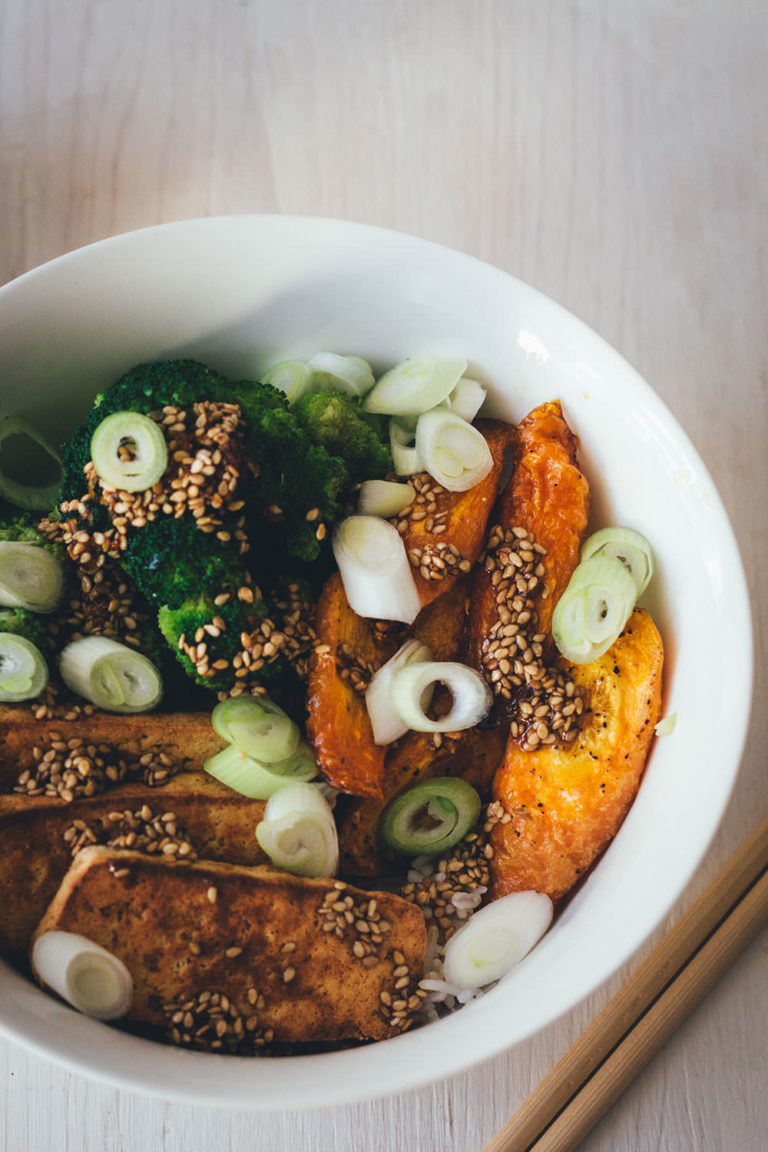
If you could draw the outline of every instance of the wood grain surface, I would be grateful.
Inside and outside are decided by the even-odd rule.
[[[765,513],[768,506],[768,313],[766,227],[768,220],[768,10],[761,0],[314,0],[0,0],[0,284],[73,247],[133,228],[197,215],[264,211],[345,217],[418,234],[489,260],[546,292],[594,327],[638,368],[681,420],[712,472],[733,522],[753,594],[757,663],[754,716],[742,771],[721,829],[683,899],[637,957],[585,1003],[518,1048],[452,1080],[403,1096],[342,1108],[263,1115],[174,1106],[97,1085],[0,1041],[0,1146],[4,1152],[289,1152],[479,1152],[757,824],[768,807],[766,682]],[[759,1152],[768,1145],[768,984],[765,931],[581,1146],[588,1152]],[[717,663],[717,637],[713,635],[712,676],[728,675]]]

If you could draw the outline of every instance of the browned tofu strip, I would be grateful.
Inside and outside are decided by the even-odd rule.
[[[269,867],[250,868],[207,861],[184,864],[165,863],[140,854],[93,847],[79,853],[42,920],[37,933],[58,929],[85,935],[121,958],[131,972],[135,987],[130,1020],[168,1027],[170,1014],[163,1006],[184,1004],[206,992],[222,992],[243,1018],[256,1017],[259,1031],[273,1033],[275,1041],[294,1043],[351,1039],[383,1039],[403,1030],[410,1022],[409,1005],[416,1007],[415,987],[423,972],[426,932],[422,911],[395,895],[349,888],[339,881],[299,878]],[[352,911],[351,925],[334,905]]]
[[[19,706],[0,706],[0,792],[11,792],[21,770],[33,764],[32,751],[33,746],[48,747],[55,738],[67,742],[74,738],[82,740],[84,744],[106,744],[117,748],[127,756],[140,756],[150,751],[162,751],[180,764],[197,767],[223,747],[223,741],[213,730],[209,713],[176,713],[156,712],[141,714],[117,715],[101,711],[72,720],[39,720],[34,717],[34,707]]]
[[[198,857],[251,865],[265,863],[268,859],[255,838],[255,827],[263,817],[265,802],[245,798],[205,775],[188,773],[173,779],[174,789],[151,790],[139,784],[124,785],[100,796],[65,804],[34,806],[0,819],[0,952],[25,952],[32,934],[72,862],[71,843],[64,839],[68,830],[76,843],[105,842],[120,834],[129,835],[133,824],[140,839],[149,824],[155,833],[152,849],[143,849],[168,854],[181,850],[181,858],[190,850],[183,847],[185,841]],[[193,781],[186,791],[179,791],[179,780]],[[127,812],[136,818],[127,822],[114,819]]]
[[[161,804],[166,808],[173,796],[190,794],[208,797],[227,797],[233,794],[231,789],[203,771],[189,770],[168,777],[161,785],[151,786],[141,781],[133,781],[117,784],[105,792],[97,794],[93,799],[103,798],[110,803],[118,802],[120,794],[133,795],[142,803]],[[32,796],[15,793],[0,794],[0,819],[23,812],[52,808],[70,808],[71,804],[57,796],[40,795]],[[74,804],[87,797],[75,798]]]

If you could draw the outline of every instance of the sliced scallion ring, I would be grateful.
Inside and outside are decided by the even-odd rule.
[[[587,539],[581,550],[581,560],[585,561],[595,557],[613,557],[620,560],[629,571],[635,580],[638,600],[645,590],[653,574],[653,557],[651,547],[647,539],[640,533],[632,529],[620,527],[607,527],[596,532]]]
[[[11,607],[20,607],[43,614],[52,612],[61,601],[64,590],[64,573],[60,561],[43,546],[20,541],[1,541],[0,546],[0,605]]]
[[[29,510],[48,511],[57,503],[63,474],[60,454],[31,423],[22,417],[13,416],[0,420],[0,497],[20,508]]]
[[[2,632],[0,636],[0,701],[11,703],[15,703],[34,698],[44,690],[48,682],[48,666],[42,654],[35,644],[23,637],[12,633]]]
[[[375,380],[370,364],[359,356],[345,356],[332,353],[318,353],[309,360],[307,366],[311,373],[310,391],[339,390],[353,396],[363,396],[374,387]]]
[[[280,707],[265,697],[242,696],[227,699],[217,704],[212,713],[212,723],[215,731],[225,739],[259,762],[268,765],[284,760],[293,755],[298,747],[300,734],[298,727]]]
[[[337,870],[339,853],[337,833],[332,809],[320,790],[310,784],[290,784],[277,792],[268,801],[263,820],[256,827],[256,839],[275,865],[293,874],[308,877],[333,876]]]
[[[576,664],[590,663],[602,656],[620,635],[634,607],[636,599],[636,585],[633,576],[620,560],[610,556],[595,556],[578,564],[565,591],[555,607],[552,622],[552,635],[557,648],[564,657]]]
[[[390,802],[382,813],[379,824],[379,834],[388,847],[398,854],[414,856],[438,854],[454,846],[470,831],[477,821],[481,808],[481,800],[476,790],[463,779],[456,777],[445,777],[424,781],[405,791]]]
[[[446,732],[459,731],[475,726],[487,714],[492,702],[492,693],[485,680],[477,671],[460,662],[428,662],[410,663],[396,671],[392,679],[390,693],[393,706],[404,724],[412,730],[424,732]],[[438,683],[445,684],[453,698],[450,713],[438,720],[429,718],[425,711],[430,699],[429,692]]]
[[[166,441],[160,426],[146,415],[130,411],[112,413],[98,425],[92,437],[90,446],[92,462],[101,480],[113,488],[131,492],[150,489],[163,475],[167,466],[168,454]]]
[[[279,761],[262,765],[272,773],[290,782],[308,782],[315,779],[318,770],[313,750],[308,744],[302,741],[288,757]]]
[[[274,387],[285,394],[288,404],[292,405],[309,390],[312,379],[312,371],[305,362],[297,360],[286,360],[277,363],[268,369],[260,378],[260,382]]]
[[[119,713],[137,713],[152,710],[161,700],[163,689],[162,679],[155,665],[144,655],[108,637],[89,636],[71,642],[60,653],[59,662],[62,679],[71,690],[104,710]]]
[[[383,480],[369,480],[363,482],[359,490],[357,512],[363,515],[376,515],[386,519],[399,515],[403,511],[412,503],[415,497],[415,491],[412,485]]]
[[[416,421],[405,418],[401,420],[392,419],[389,423],[390,443],[395,471],[399,476],[412,475],[424,470],[424,466],[415,444]]]
[[[349,604],[358,615],[371,618],[396,620],[411,624],[420,611],[420,600],[402,538],[393,524],[379,517],[354,515],[342,521],[336,528],[333,539],[333,550]]]
[[[446,945],[444,959],[444,977],[447,982],[467,988],[479,988],[500,979],[524,957],[546,932],[552,920],[553,906],[551,899],[545,894],[530,890],[513,893],[495,900],[476,911],[454,934]]]
[[[416,448],[425,469],[437,482],[450,491],[465,491],[475,486],[490,472],[493,466],[493,459],[487,442],[480,432],[443,404],[420,416],[416,430]]]
[[[398,671],[408,665],[432,660],[432,651],[414,638],[405,642],[394,656],[375,672],[365,693],[366,706],[373,730],[374,742],[378,745],[386,745],[398,739],[407,732],[408,728],[395,708],[391,698],[392,679]]]
[[[423,355],[413,357],[405,360],[380,377],[365,399],[364,406],[369,412],[403,416],[417,416],[440,404],[450,393],[467,368],[466,359]]]
[[[130,973],[123,961],[93,941],[81,935],[55,929],[37,937],[31,952],[32,968],[40,980],[80,1012],[101,1020],[117,1019],[127,1014],[133,999],[133,981]]]
[[[445,401],[446,406],[463,419],[470,423],[474,420],[486,397],[486,389],[476,380],[469,377],[463,376],[457,383],[452,391]]]
[[[205,771],[233,790],[251,799],[267,800],[280,789],[296,782],[308,782],[318,774],[313,755],[307,753],[303,745],[281,767],[291,766],[292,770],[279,775],[276,770],[278,765],[265,766],[248,756],[235,745],[230,745],[207,760],[204,765]]]

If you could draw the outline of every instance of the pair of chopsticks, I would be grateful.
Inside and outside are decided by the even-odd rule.
[[[483,1152],[572,1152],[768,920],[768,821],[767,817],[691,908],[648,957]]]

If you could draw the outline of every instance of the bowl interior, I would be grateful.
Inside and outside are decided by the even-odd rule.
[[[531,1035],[592,991],[631,955],[670,908],[703,855],[723,812],[737,772],[747,722],[751,682],[751,639],[746,587],[735,540],[712,482],[690,442],[655,393],[615,351],[561,307],[501,271],[450,250],[402,235],[342,222],[284,217],[224,217],[159,226],[92,245],[43,266],[0,289],[0,415],[26,414],[54,439],[62,439],[88,408],[93,395],[141,360],[172,356],[193,356],[234,377],[253,377],[275,360],[329,350],[360,354],[381,368],[416,352],[460,353],[489,388],[489,413],[517,420],[541,400],[559,397],[581,444],[583,464],[593,491],[593,522],[627,524],[646,534],[655,549],[657,572],[648,604],[662,629],[666,647],[666,711],[677,713],[675,731],[656,742],[639,795],[613,844],[539,946],[491,993],[442,1022],[384,1043],[328,1055],[258,1061],[176,1051],[110,1030],[54,1002],[5,967],[0,988],[0,1029],[39,1052],[109,1082],[189,1102],[269,1108],[325,1104],[401,1091],[462,1069]],[[718,666],[731,669],[727,679],[714,674],[711,636],[718,636]]]

